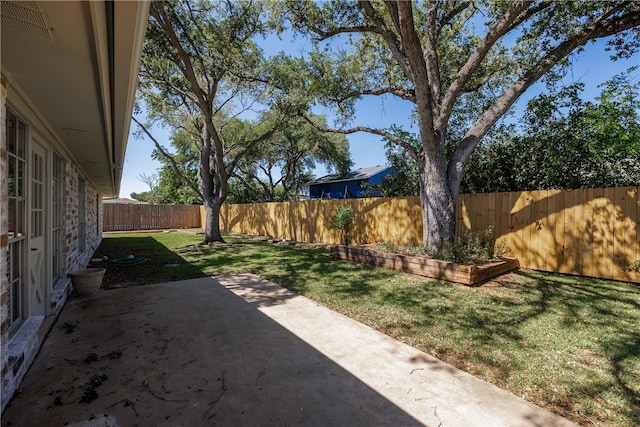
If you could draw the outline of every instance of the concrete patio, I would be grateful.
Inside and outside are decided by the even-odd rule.
[[[70,297],[23,383],[21,392],[13,399],[2,416],[2,426],[61,426],[65,425],[102,426],[366,426],[377,425],[402,426],[569,426],[573,423],[465,373],[430,356],[318,304],[249,273],[104,291],[88,297]]]

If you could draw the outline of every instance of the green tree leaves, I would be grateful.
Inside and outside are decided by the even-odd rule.
[[[561,77],[573,54],[595,39],[612,36],[611,45],[619,57],[628,57],[640,47],[636,36],[640,18],[640,3],[617,1],[469,1],[459,0],[324,2],[297,0],[262,2],[181,2],[175,1],[151,2],[151,21],[144,53],[140,87],[151,119],[199,136],[199,191],[207,210],[208,221],[215,221],[216,211],[228,195],[228,181],[232,178],[249,193],[260,187],[280,198],[306,173],[304,167],[287,176],[298,176],[294,181],[279,181],[269,172],[274,168],[286,169],[298,147],[286,133],[302,127],[286,123],[291,117],[310,112],[315,103],[334,107],[341,133],[365,132],[386,138],[416,162],[424,225],[423,244],[427,249],[437,250],[453,238],[456,218],[455,208],[465,167],[479,143],[531,84],[546,76],[551,84]],[[365,97],[390,97],[413,103],[418,144],[407,135],[392,132],[384,126],[352,124],[357,101]],[[278,55],[266,61],[255,40],[271,30],[284,31],[283,18],[287,18],[291,31],[314,38],[315,49],[296,58]],[[568,123],[590,124],[593,142],[617,134],[619,142],[624,134],[604,123],[604,118],[618,114],[612,102],[570,117]],[[547,141],[548,146],[579,147],[579,138]],[[555,113],[547,106],[552,100],[541,99],[537,107],[540,117],[553,117]],[[561,129],[549,125],[547,131],[559,136]],[[241,182],[252,176],[259,179],[246,186]],[[548,155],[542,165],[555,165]],[[322,162],[327,152],[314,154]],[[206,240],[222,238],[216,232]],[[607,95],[619,103],[618,94]],[[612,163],[610,171],[620,169]]]
[[[632,80],[630,73],[623,73],[601,85],[602,93],[593,101],[582,101],[583,84],[576,84],[563,88],[557,92],[541,94],[529,102],[519,129],[512,125],[499,127],[486,142],[477,149],[468,164],[462,188],[466,192],[518,191],[544,189],[565,189],[638,185],[640,179],[640,82]]]
[[[238,186],[245,188],[241,194],[249,195],[248,200],[234,200],[261,202],[295,200],[301,195],[308,182],[313,179],[313,169],[320,163],[330,170],[334,169],[343,174],[348,172],[352,164],[347,140],[344,136],[320,131],[316,127],[326,127],[325,117],[313,116],[309,118],[314,125],[298,115],[281,124],[279,128],[272,136],[253,147],[239,164],[234,176]]]

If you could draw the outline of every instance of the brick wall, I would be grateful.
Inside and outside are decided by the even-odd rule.
[[[0,189],[0,335],[0,364],[1,368],[0,395],[4,397],[6,391],[9,368],[8,363],[8,330],[9,324],[7,303],[8,304],[7,258],[8,226],[8,222],[7,179],[6,181],[7,171],[6,136],[6,107],[7,85],[3,76],[0,80]],[[4,408],[4,399],[2,407]]]
[[[19,330],[9,339],[8,303],[9,303],[7,271],[8,213],[7,191],[6,114],[7,84],[3,78],[0,90],[0,178],[0,242],[0,322],[1,334],[0,349],[1,379],[0,383],[1,409],[3,410],[22,380],[38,351],[41,344],[40,340],[43,335],[40,330],[43,324],[44,316],[33,316],[26,319],[21,325]],[[78,225],[78,185],[80,173],[73,163],[65,159],[64,168],[63,187],[64,201],[63,256],[64,261],[63,276],[74,270],[85,268],[102,239],[102,204],[98,193],[89,181],[85,181],[85,222],[86,226],[84,251],[80,253]],[[70,282],[66,281],[51,292],[51,310],[49,314],[57,314],[65,303],[70,290]]]
[[[66,263],[65,268],[65,272],[73,271],[79,268],[79,263],[76,256],[72,256],[72,254],[77,254],[79,249],[78,240],[78,205],[77,201],[78,191],[78,174],[72,164],[65,162],[65,176],[63,193],[65,202],[64,213],[65,220],[64,231],[64,253],[69,254],[64,257]]]
[[[91,186],[89,181],[85,181],[85,225],[86,229],[84,247],[84,252],[80,253],[80,245],[78,197],[78,184],[80,176],[78,171],[73,164],[66,162],[65,169],[64,199],[65,203],[65,241],[64,248],[66,263],[66,273],[86,267],[102,239],[102,204],[96,189]]]
[[[86,230],[85,253],[82,254],[83,266],[87,265],[101,242],[102,238],[101,217],[101,198],[98,194],[95,188],[91,186],[89,182],[87,182],[85,188],[85,196]]]

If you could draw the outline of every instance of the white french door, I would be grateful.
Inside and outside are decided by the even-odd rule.
[[[29,192],[28,198],[29,202],[29,251],[28,276],[29,284],[28,309],[30,315],[46,315],[46,303],[48,299],[46,277],[47,262],[46,249],[47,225],[45,208],[46,204],[47,172],[47,150],[41,145],[32,139],[31,143]]]

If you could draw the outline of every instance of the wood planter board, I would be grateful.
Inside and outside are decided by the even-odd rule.
[[[417,256],[380,252],[368,245],[355,247],[340,245],[331,248],[331,255],[335,258],[397,270],[443,280],[469,285],[473,285],[520,267],[516,258],[506,258],[481,265],[474,265],[460,264],[431,258],[424,256]]]

